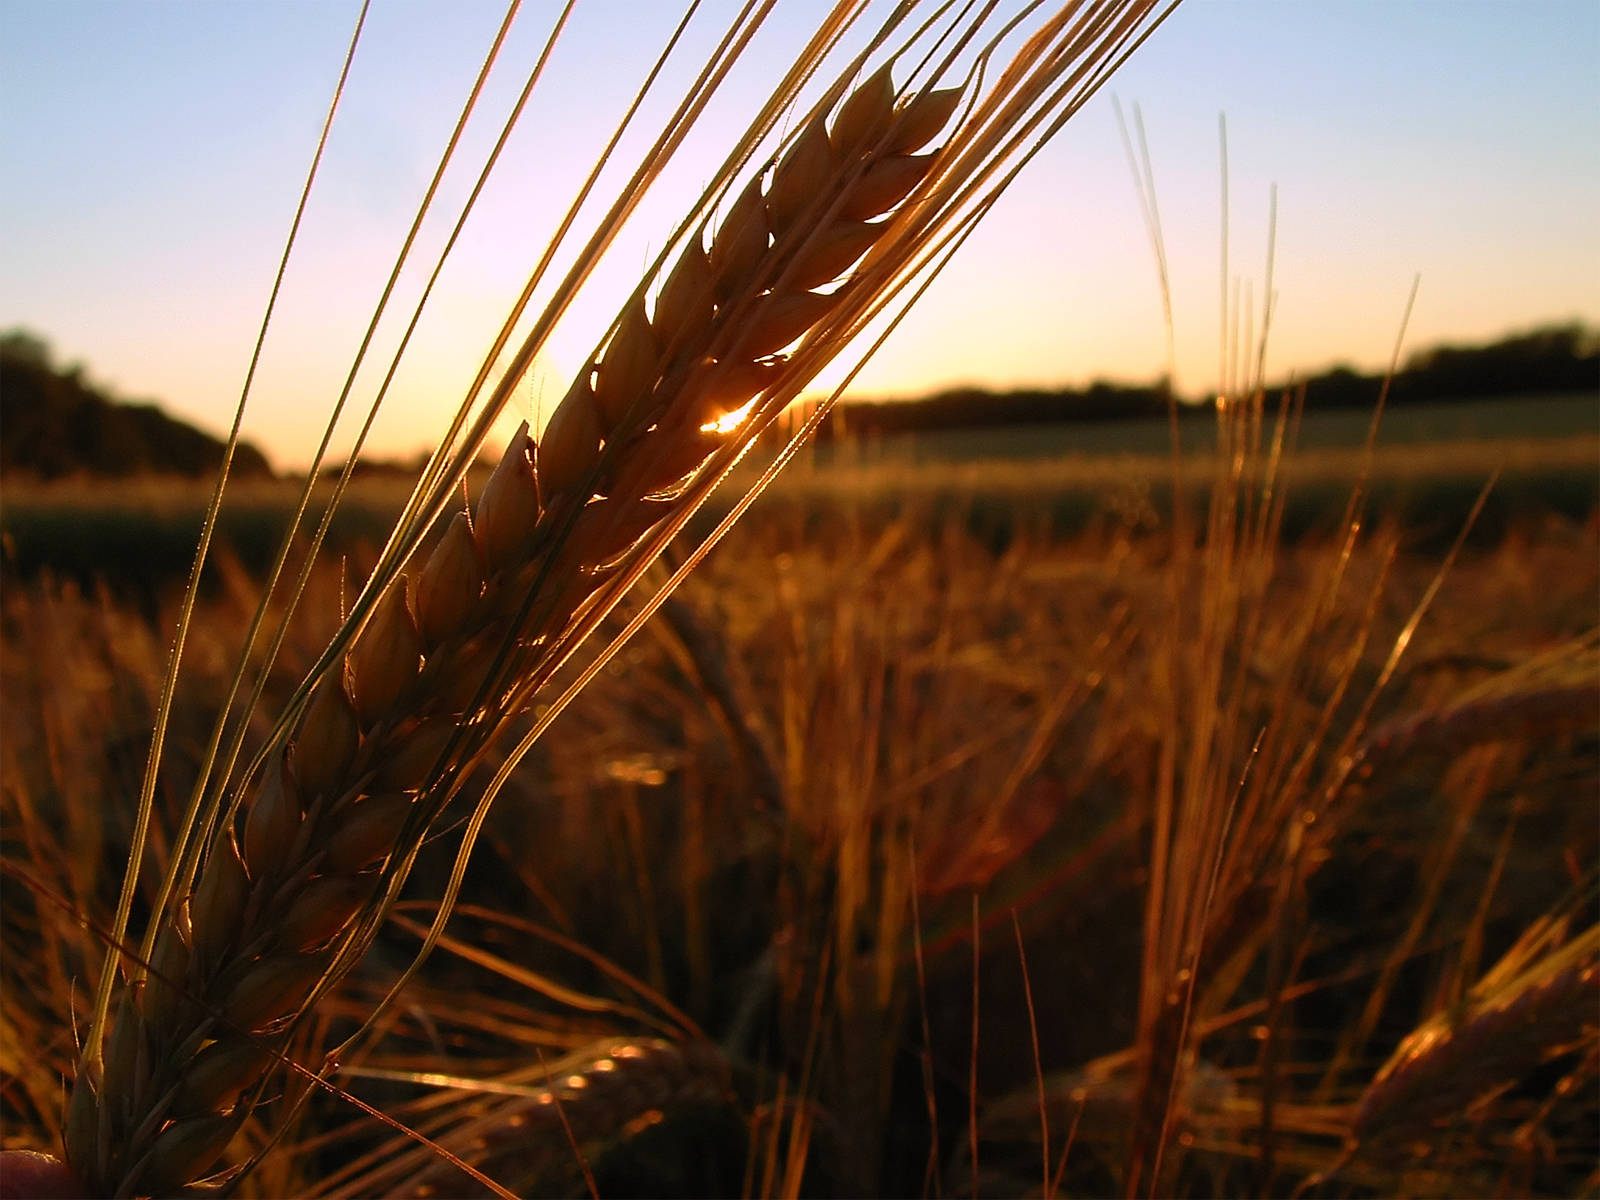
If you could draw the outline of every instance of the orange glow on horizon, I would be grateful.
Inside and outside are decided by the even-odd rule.
[[[877,325],[812,382],[826,396],[850,374],[849,399],[903,399],[968,385],[999,391],[1170,380],[1179,397],[1200,401],[1228,376],[1221,328],[1272,316],[1265,375],[1275,381],[1345,363],[1367,372],[1387,366],[1413,277],[1423,281],[1402,351],[1489,340],[1544,323],[1599,320],[1600,160],[1572,149],[1594,141],[1594,5],[1471,6],[1442,26],[1424,4],[1386,7],[1386,36],[1375,43],[1360,7],[1240,3],[1182,6],[1112,81],[1125,106],[1142,108],[1172,297],[1170,350],[1156,265],[1107,91],[1089,102],[1017,178],[869,364],[852,374]],[[7,178],[26,181],[0,198],[0,325],[28,328],[122,399],[147,399],[214,434],[227,430],[349,24],[342,5],[215,7],[193,0],[82,15],[49,0],[13,0],[0,66],[0,97],[28,116],[29,134],[6,151]],[[579,7],[434,287],[427,280],[548,30],[531,16],[518,21],[353,380],[352,361],[499,18],[489,6],[379,6],[296,240],[242,432],[282,470],[309,466],[332,406],[352,380],[332,452],[348,448],[381,387],[386,394],[364,450],[401,459],[437,442],[572,198],[676,24],[678,7],[605,2]],[[554,327],[495,430],[508,435],[522,417],[538,429],[721,164],[825,0],[794,0],[763,26]],[[721,31],[715,4],[699,17],[606,167],[533,296],[530,314],[547,304]],[[1226,210],[1217,118],[1227,113]],[[429,298],[412,337],[403,333],[427,286]],[[105,202],[104,179],[119,180],[117,203]],[[1268,279],[1267,229],[1277,229]],[[387,377],[404,334],[405,358]]]

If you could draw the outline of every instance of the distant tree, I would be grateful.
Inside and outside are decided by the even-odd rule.
[[[1580,322],[1542,327],[1477,346],[1439,345],[1415,352],[1393,379],[1390,403],[1467,400],[1507,396],[1575,393],[1600,389],[1600,333]],[[1382,375],[1359,373],[1345,365],[1304,380],[1307,408],[1370,407],[1383,384]]]
[[[1340,365],[1304,381],[1305,403],[1308,408],[1372,406],[1382,380],[1377,377],[1363,374],[1346,365]]]
[[[1409,395],[1443,398],[1579,390],[1600,386],[1600,351],[1595,332],[1576,322],[1516,334],[1482,346],[1441,345],[1413,356],[1406,365],[1404,391]]]
[[[0,334],[0,362],[8,361],[19,364],[27,364],[46,369],[51,369],[52,353],[49,343],[45,339],[17,326]]]
[[[1085,389],[1030,389],[999,393],[973,387],[949,389],[919,400],[899,401],[848,400],[837,406],[818,432],[822,441],[833,435],[840,421],[852,435],[1036,425],[1082,420],[1097,421],[1164,415],[1167,402],[1166,385],[1132,386],[1097,381]]]
[[[80,365],[57,369],[47,340],[25,330],[15,329],[0,334],[0,471],[48,479],[74,475],[121,477],[148,474],[205,476],[216,472],[225,449],[220,441],[186,423],[171,418],[153,404],[121,404],[87,383]],[[240,443],[235,450],[233,471],[243,476],[272,474],[266,458],[250,444]]]

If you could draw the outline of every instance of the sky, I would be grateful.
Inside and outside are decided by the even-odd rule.
[[[962,383],[1004,388],[1155,379],[1169,364],[1158,275],[1113,104],[1143,117],[1171,280],[1177,386],[1197,396],[1217,387],[1222,296],[1238,294],[1261,316],[1273,187],[1277,206],[1269,376],[1303,373],[1341,362],[1380,368],[1392,353],[1414,277],[1421,282],[1405,345],[1476,341],[1547,322],[1600,317],[1600,4],[1587,0],[1187,0],[1036,159],[854,384],[856,395],[908,396]],[[25,326],[122,398],[151,399],[215,432],[230,422],[289,225],[359,7],[353,0],[288,0],[222,5],[194,0],[0,0],[0,329]],[[309,461],[421,195],[503,13],[499,0],[375,0],[254,382],[244,433],[284,467]],[[379,454],[411,454],[437,438],[576,185],[677,20],[675,4],[582,0],[428,306],[369,444]],[[818,0],[783,0],[672,169],[638,212],[513,403],[518,416],[546,415],[792,50],[825,7]],[[554,3],[527,0],[436,205],[351,397],[365,411],[469,186],[546,35]],[[735,6],[707,0],[668,76],[679,80]],[[1220,118],[1226,118],[1228,213],[1224,223]],[[609,200],[622,176],[613,171],[596,192]]]

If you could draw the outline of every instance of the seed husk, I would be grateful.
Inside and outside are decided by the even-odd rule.
[[[418,627],[427,649],[436,648],[460,629],[474,608],[483,588],[484,574],[479,558],[479,548],[466,513],[456,515],[419,576],[416,593]]]
[[[448,664],[449,670],[438,678],[432,686],[433,706],[437,712],[454,715],[464,712],[473,701],[485,677],[495,662],[504,638],[504,624],[497,622],[455,651]]]
[[[757,361],[715,363],[707,361],[688,381],[672,408],[690,428],[698,430],[736,410],[775,383],[782,373],[782,366],[776,363]]]
[[[309,803],[320,796],[330,795],[341,786],[359,746],[359,730],[354,710],[339,673],[334,672],[316,689],[302,717],[293,745],[293,767],[304,800]]]
[[[657,448],[653,454],[634,455],[619,476],[615,489],[618,495],[650,498],[670,489],[703,463],[720,443],[720,439],[699,429],[700,420],[676,431],[669,445]],[[712,419],[723,414],[719,409]]]
[[[80,1073],[74,1083],[66,1115],[64,1141],[67,1158],[82,1171],[85,1164],[95,1164],[102,1174],[105,1164],[100,1161],[99,1146],[100,1140],[99,1133],[102,1117],[99,1093],[85,1071]]]
[[[385,857],[393,849],[396,839],[413,803],[412,796],[398,792],[366,797],[346,810],[326,843],[324,863],[331,872],[354,873],[370,866]]]
[[[368,729],[393,710],[410,689],[419,671],[423,650],[422,641],[406,603],[405,577],[403,575],[379,602],[370,623],[351,654],[354,708],[362,726]]]
[[[175,1192],[218,1158],[234,1134],[235,1120],[228,1116],[203,1116],[172,1122],[157,1135],[145,1157],[133,1172],[132,1194],[161,1196]]]
[[[835,154],[842,160],[847,160],[872,149],[889,129],[895,118],[894,106],[895,92],[891,74],[892,64],[885,64],[847,97],[840,107],[830,133],[830,141]]]
[[[528,435],[528,425],[524,421],[506,447],[478,501],[474,526],[485,559],[491,569],[500,569],[519,561],[537,524],[541,508],[540,482],[535,473],[532,458],[534,447]]]
[[[225,834],[217,839],[203,869],[198,887],[190,902],[193,950],[207,962],[215,962],[237,935],[250,889],[245,869],[231,836]]]
[[[319,955],[284,954],[270,956],[259,960],[243,973],[228,991],[220,1006],[227,1019],[235,1028],[248,1033],[260,1032],[293,1013],[310,993],[321,977],[325,962]]]
[[[546,426],[540,449],[540,470],[547,499],[562,495],[578,485],[592,469],[598,459],[602,432],[594,391],[586,378],[580,377],[557,407]]]
[[[392,740],[392,752],[386,755],[379,765],[375,786],[384,791],[405,791],[421,786],[438,763],[441,755],[457,729],[456,720],[447,716],[435,716],[424,719]]]
[[[190,957],[189,949],[175,928],[168,926],[157,938],[151,960],[151,967],[141,998],[141,1007],[149,1027],[164,1029],[172,1026],[188,1002],[182,992]]]
[[[658,372],[659,359],[654,334],[647,316],[643,296],[639,295],[629,304],[596,373],[594,396],[602,429],[607,433],[616,428],[635,401],[648,392]]]
[[[963,89],[954,88],[923,92],[911,98],[896,116],[891,133],[882,150],[885,155],[909,155],[921,149],[938,136],[960,105],[964,94]]]
[[[659,502],[630,498],[623,500],[610,498],[591,502],[577,518],[569,545],[574,562],[589,568],[610,563],[630,547],[668,511],[670,505]]]
[[[836,217],[840,220],[868,220],[889,211],[904,199],[930,171],[935,155],[896,156],[880,159],[867,167],[841,203]]]
[[[769,246],[769,225],[760,177],[756,176],[750,181],[731,207],[714,240],[709,255],[718,299],[725,301],[737,292],[759,265]]]
[[[762,358],[776,353],[802,336],[839,303],[837,294],[800,291],[769,294],[760,298],[754,306],[744,334],[732,357],[740,359]]]
[[[229,1036],[213,1042],[198,1052],[186,1072],[173,1103],[173,1114],[182,1117],[205,1113],[215,1113],[231,1107],[240,1094],[257,1083],[273,1061],[273,1056],[258,1043],[248,1039]]]
[[[884,231],[884,226],[858,221],[835,222],[811,240],[798,256],[786,274],[787,285],[798,290],[814,288],[836,280],[864,255]]]
[[[274,936],[279,946],[287,950],[302,952],[321,946],[344,928],[372,892],[372,878],[330,875],[311,879],[289,906],[287,912],[275,923]]]
[[[701,339],[709,327],[713,314],[713,276],[709,259],[701,244],[700,236],[696,233],[663,285],[655,304],[654,329],[663,350]]]
[[[102,1088],[107,1094],[126,1097],[131,1101],[142,1095],[147,1078],[148,1058],[146,1027],[134,999],[134,990],[130,988],[124,994],[118,1008],[114,1026],[106,1051]]]
[[[792,145],[778,165],[766,200],[770,227],[774,235],[781,238],[818,199],[835,179],[836,167],[826,129],[821,119],[817,117]]]
[[[259,791],[250,806],[243,833],[244,860],[254,881],[275,877],[288,860],[302,817],[298,789],[289,771],[284,753],[276,753],[269,760]]]

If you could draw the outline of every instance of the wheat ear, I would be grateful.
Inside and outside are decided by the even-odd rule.
[[[1548,1056],[1584,1040],[1593,1041],[1600,1026],[1600,927],[1595,927],[1527,966],[1520,944],[1474,988],[1463,1013],[1438,1013],[1406,1037],[1374,1078],[1360,1101],[1351,1125],[1350,1145],[1399,1141],[1425,1134],[1433,1121],[1464,1112],[1479,1099],[1516,1082]]]
[[[778,163],[765,191],[759,175],[736,200],[709,249],[692,238],[647,313],[642,292],[627,306],[597,366],[582,373],[554,414],[537,449],[524,429],[510,443],[478,501],[474,521],[461,512],[417,573],[409,598],[403,579],[381,599],[341,673],[325,677],[290,738],[214,839],[188,902],[158,935],[147,975],[120,998],[99,1076],[81,1074],[69,1108],[67,1155],[92,1190],[106,1194],[163,1193],[211,1173],[278,1057],[283,1031],[314,993],[330,986],[354,961],[347,944],[358,915],[398,882],[385,862],[417,843],[448,791],[442,778],[490,737],[508,698],[536,686],[571,628],[634,546],[673,510],[673,491],[720,447],[744,434],[724,421],[783,373],[778,352],[826,323],[848,296],[849,281],[827,291],[890,226],[873,220],[899,205],[928,171],[933,156],[914,155],[953,115],[959,91],[929,92],[897,107],[886,68],[844,100],[830,128],[813,120]]]
[[[1341,1155],[1327,1168],[1303,1181],[1294,1195],[1310,1194],[1362,1157],[1383,1156],[1408,1143],[1430,1138],[1437,1122],[1467,1113],[1474,1104],[1517,1082],[1550,1056],[1584,1043],[1592,1048],[1600,1035],[1600,925],[1567,940],[1568,920],[1544,918],[1532,925],[1504,957],[1475,985],[1458,1011],[1436,1013],[1404,1038],[1355,1103]]]
[[[932,277],[1025,163],[1159,22],[1155,0],[1062,7],[1019,43],[987,92],[923,90],[898,103],[887,65],[846,96],[842,79],[805,119],[770,172],[764,167],[736,197],[708,247],[702,230],[680,230],[680,252],[658,288],[646,280],[553,414],[537,447],[523,430],[511,441],[471,515],[460,513],[426,561],[413,554],[419,531],[410,507],[366,592],[240,784],[188,833],[207,852],[197,868],[185,850],[168,878],[187,898],[155,915],[120,995],[103,979],[68,1111],[67,1157],[91,1190],[109,1194],[165,1193],[213,1176],[230,1140],[263,1096],[296,1019],[349,970],[372,940],[430,828],[493,738],[593,630],[708,492],[806,382],[917,276]],[[969,47],[977,57],[970,78],[977,81],[1019,23],[1003,20],[985,46],[972,41],[995,12],[945,7],[921,29],[947,57],[923,62],[936,80]],[[841,2],[775,90],[718,179],[729,181],[849,22]],[[508,380],[524,369],[606,238],[598,234],[515,359]],[[569,687],[538,719],[477,801],[462,853],[506,773],[572,693]],[[970,93],[974,100],[939,152],[919,155]],[[430,465],[425,506],[443,512],[451,487]],[[664,135],[629,189],[645,187],[677,134]],[[808,424],[718,528],[724,530],[782,463]],[[507,394],[503,381],[468,436],[474,446]],[[627,626],[630,634],[698,558],[690,558]],[[884,23],[876,49],[911,12],[906,4]],[[442,904],[447,914],[463,869],[459,859]],[[614,640],[579,677],[586,680],[620,643]],[[671,128],[699,111],[686,100]],[[411,586],[396,566],[410,556]],[[125,911],[112,936],[124,942]]]
[[[609,1044],[551,1072],[558,1081],[524,1095],[501,1098],[433,1140],[441,1148],[492,1173],[505,1186],[520,1195],[545,1194],[581,1185],[579,1153],[588,1158],[635,1132],[690,1109],[727,1102],[731,1086],[729,1065],[715,1047],[702,1042],[675,1043],[656,1038]],[[363,1187],[382,1186],[389,1195],[419,1197],[458,1196],[466,1182],[451,1163],[420,1147],[388,1159],[360,1182]]]

